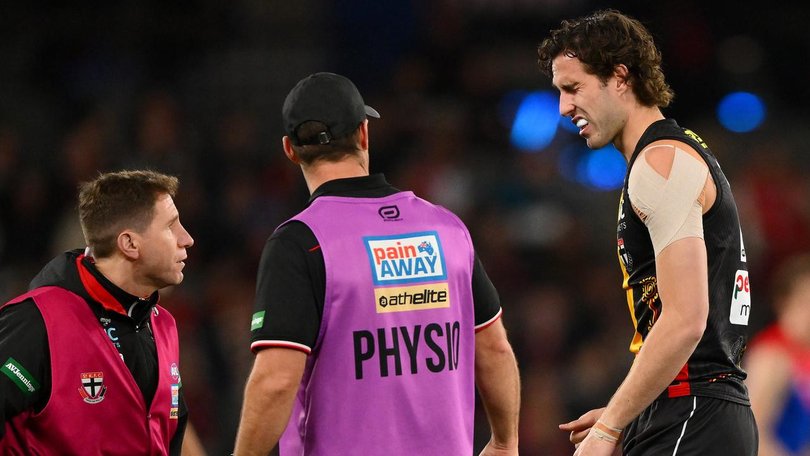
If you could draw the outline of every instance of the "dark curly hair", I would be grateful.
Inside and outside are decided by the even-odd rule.
[[[617,65],[624,64],[629,70],[628,82],[640,103],[646,106],[667,107],[673,99],[674,93],[666,82],[661,66],[662,59],[650,33],[639,21],[612,9],[598,11],[588,16],[579,19],[562,21],[560,28],[554,30],[538,47],[538,63],[545,74],[552,77],[552,60],[562,54],[580,59],[587,72],[595,75],[604,83],[611,77]]]

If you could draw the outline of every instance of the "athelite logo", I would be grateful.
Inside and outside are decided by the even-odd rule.
[[[429,231],[389,236],[369,236],[363,238],[371,267],[375,287],[376,309],[378,313],[449,307],[450,301],[444,255],[439,235],[436,231]]]
[[[81,381],[82,385],[79,389],[79,392],[84,401],[89,404],[95,404],[103,401],[107,388],[104,384],[104,376],[103,372],[89,372],[85,373],[81,373]]]

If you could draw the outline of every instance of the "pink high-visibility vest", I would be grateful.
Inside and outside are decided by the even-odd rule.
[[[62,288],[50,286],[36,289],[18,297],[5,305],[14,305],[28,298],[33,299],[43,317],[48,337],[51,367],[51,396],[41,413],[26,412],[7,421],[4,438],[0,442],[0,454],[66,455],[168,455],[170,441],[177,429],[180,385],[178,340],[174,317],[157,305],[150,318],[157,351],[159,374],[158,384],[151,406],[147,411],[142,393],[120,355],[87,303],[79,296]]]

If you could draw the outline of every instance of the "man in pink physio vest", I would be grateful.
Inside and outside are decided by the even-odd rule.
[[[300,81],[286,98],[282,111],[286,134],[283,139],[283,151],[292,162],[300,166],[311,195],[307,208],[277,229],[267,242],[259,267],[255,307],[251,327],[255,362],[247,384],[234,455],[265,455],[278,443],[281,456],[355,454],[371,455],[472,454],[475,387],[479,388],[493,435],[481,455],[516,455],[518,450],[519,381],[517,365],[500,318],[501,308],[498,295],[475,253],[469,233],[460,219],[449,211],[390,185],[381,174],[369,175],[369,118],[380,115],[368,106],[349,79],[332,73],[316,73]]]

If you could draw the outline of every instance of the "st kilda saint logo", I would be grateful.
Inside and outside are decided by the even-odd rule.
[[[103,372],[89,372],[85,373],[81,373],[81,379],[82,387],[79,388],[79,392],[85,402],[89,404],[94,404],[102,401],[106,392],[106,387],[103,381]]]

